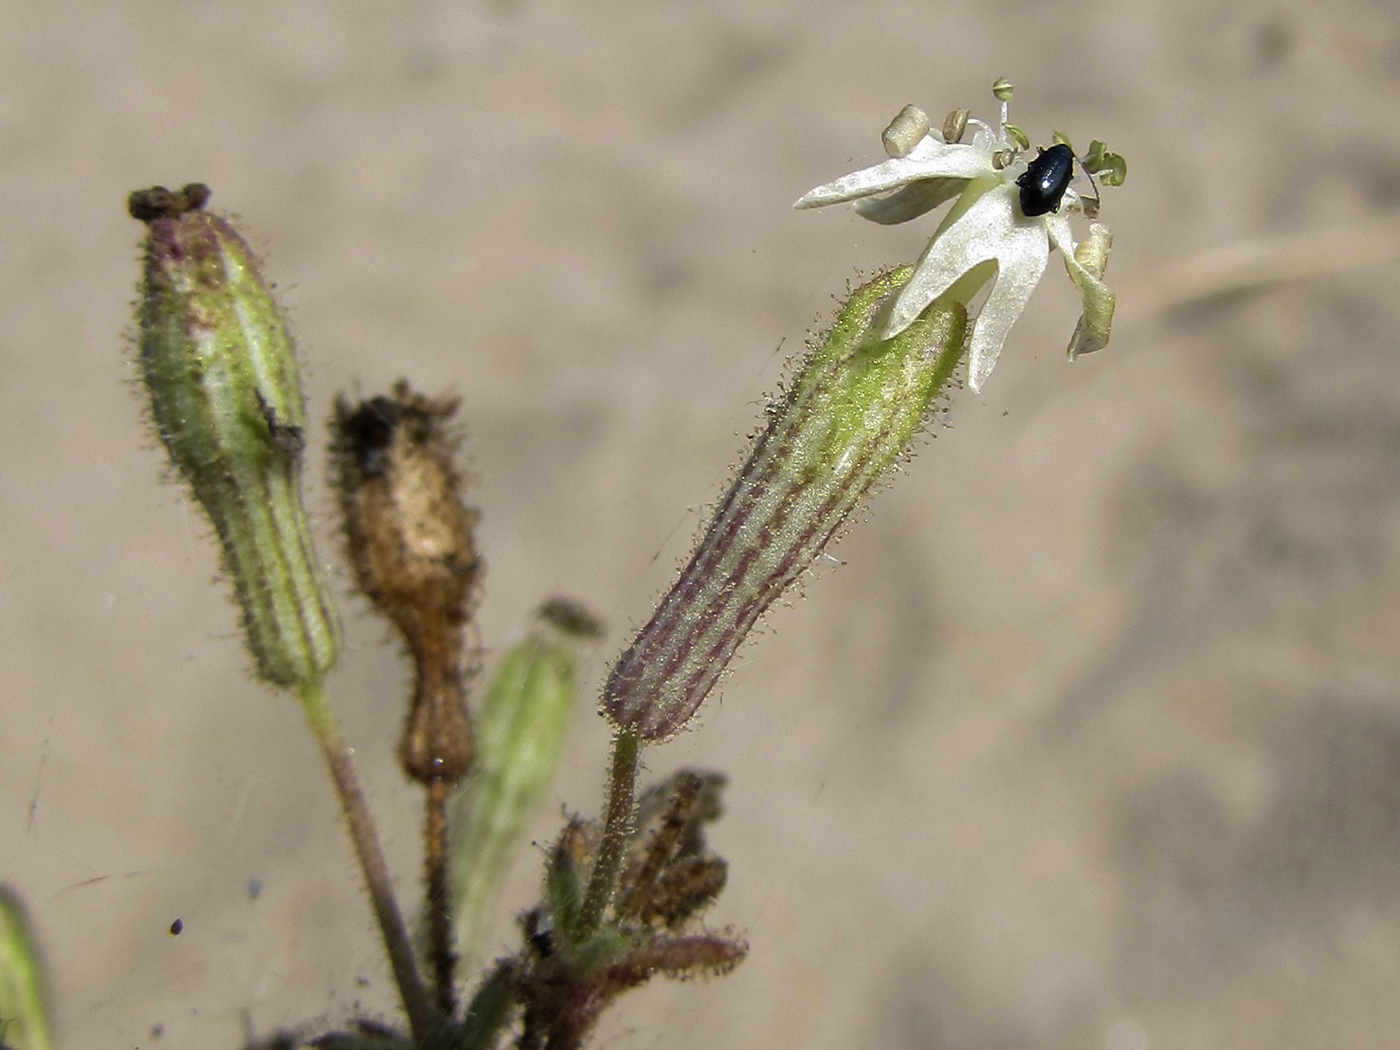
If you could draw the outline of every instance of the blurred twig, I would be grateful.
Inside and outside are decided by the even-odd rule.
[[[1119,324],[1128,324],[1157,316],[1187,304],[1400,259],[1400,212],[1349,225],[1318,230],[1294,236],[1250,241],[1175,260],[1146,275],[1118,285]]]

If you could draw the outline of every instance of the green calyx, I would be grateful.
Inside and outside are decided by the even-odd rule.
[[[823,343],[799,375],[791,397],[785,426],[774,428],[792,443],[790,468],[811,479],[811,491],[798,490],[797,497],[816,505],[842,507],[846,493],[858,499],[905,451],[924,423],[929,405],[948,380],[961,355],[966,314],[959,304],[936,304],[898,337],[872,343],[869,336],[888,297],[906,282],[912,270],[906,266],[881,276],[856,292]],[[847,478],[855,473],[859,491],[849,492]]]
[[[221,542],[224,567],[232,577],[249,647],[261,678],[287,688],[319,682],[334,662],[340,640],[333,606],[320,578],[300,497],[300,469],[306,422],[295,359],[284,322],[248,246],[225,220],[199,210],[209,191],[196,184],[174,194],[159,188],[131,194],[130,213],[148,224],[138,316],[140,360],[156,426],[173,463],[206,510]]]
[[[615,724],[650,742],[665,739],[690,720],[747,634],[769,605],[807,570],[869,490],[907,450],[966,348],[966,310],[949,296],[935,302],[891,339],[877,339],[894,296],[913,271],[905,266],[880,276],[853,292],[831,331],[803,364],[787,396],[769,411],[769,425],[755,443],[683,574],[615,666],[604,689],[603,708]]]

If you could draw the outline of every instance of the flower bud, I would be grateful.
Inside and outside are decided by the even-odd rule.
[[[455,916],[458,952],[466,959],[479,950],[496,898],[523,833],[538,809],[553,778],[576,697],[574,656],[568,630],[553,628],[554,620],[543,611],[548,625],[513,648],[506,655],[489,688],[477,718],[478,757],[453,800],[450,827],[450,881],[454,888],[453,912]],[[547,609],[561,605],[556,600]]]
[[[651,618],[613,668],[603,694],[603,711],[619,726],[650,742],[665,739],[689,721],[759,616],[813,564],[866,493],[905,452],[925,422],[931,402],[947,382],[964,349],[966,314],[960,303],[934,302],[911,326],[889,340],[876,339],[888,303],[912,271],[906,267],[879,277],[853,292],[831,332],[800,369],[786,397],[769,410],[769,422],[721,502],[694,555]]]
[[[159,187],[130,194],[129,213],[148,225],[138,316],[140,359],[156,426],[176,470],[186,479],[214,526],[241,611],[247,640],[261,677],[279,687],[319,682],[335,661],[339,641],[336,617],[318,571],[300,497],[300,472],[305,423],[297,366],[284,322],[247,244],[225,220],[200,210],[210,191],[194,183],[175,193]]]

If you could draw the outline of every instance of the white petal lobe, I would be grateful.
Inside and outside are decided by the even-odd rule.
[[[946,145],[926,135],[905,157],[892,159],[849,174],[809,191],[793,204],[798,209],[819,207],[854,200],[895,189],[921,179],[944,178],[969,179],[985,175],[990,165],[988,156],[984,151],[968,145]]]

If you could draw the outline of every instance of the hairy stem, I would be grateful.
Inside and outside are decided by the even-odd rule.
[[[415,1045],[420,1048],[433,1047],[445,1021],[433,1004],[419,976],[410,940],[394,895],[388,871],[365,799],[354,770],[351,752],[327,703],[321,682],[300,688],[300,698],[311,729],[322,749],[344,811],[404,1007],[408,1017]]]
[[[427,786],[425,843],[426,865],[426,902],[430,923],[431,950],[438,1007],[449,1016],[455,1008],[454,973],[457,958],[454,948],[447,879],[446,834],[448,793],[451,786],[444,780],[434,779]]]
[[[581,942],[597,930],[614,891],[627,837],[631,827],[639,749],[639,736],[631,730],[621,729],[615,739],[603,836],[595,861],[579,917],[575,940]]]

